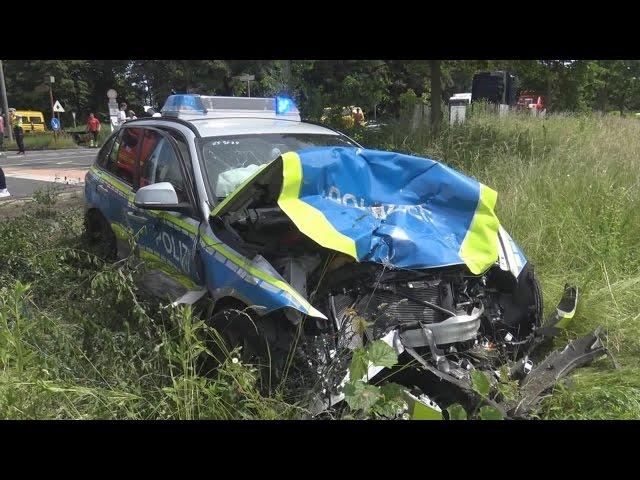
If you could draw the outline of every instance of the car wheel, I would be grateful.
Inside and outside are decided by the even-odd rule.
[[[85,218],[85,235],[89,244],[95,247],[96,252],[99,256],[108,260],[115,260],[117,256],[117,247],[115,235],[111,227],[102,214],[92,209]]]
[[[265,317],[255,319],[247,310],[234,307],[221,309],[211,315],[206,321],[208,329],[206,336],[206,345],[210,353],[204,358],[201,366],[200,373],[206,375],[214,373],[220,365],[230,358],[233,351],[239,347],[240,356],[236,358],[246,364],[250,364],[257,368],[259,375],[259,382],[261,390],[267,394],[280,377],[279,359],[289,351],[277,346],[278,342],[268,338],[274,335],[273,319]]]

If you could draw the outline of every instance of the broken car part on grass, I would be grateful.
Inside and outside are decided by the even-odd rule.
[[[285,365],[290,344],[299,343],[299,353],[316,377],[313,409],[317,414],[335,406],[345,397],[342,388],[348,379],[349,352],[376,339],[384,339],[399,354],[399,364],[392,368],[373,367],[367,376],[370,383],[389,381],[402,384],[413,397],[437,416],[446,407],[458,402],[469,412],[486,403],[506,417],[525,417],[560,377],[606,352],[596,333],[573,342],[563,352],[554,352],[536,368],[529,358],[574,316],[578,290],[567,286],[561,302],[548,322],[543,322],[542,292],[529,262],[495,216],[496,191],[436,161],[395,153],[349,148],[316,148],[282,155],[258,171],[214,210],[211,219],[212,235],[296,291],[296,296],[265,282],[234,290],[235,297],[249,307],[254,306],[267,340],[272,366]],[[511,369],[511,379],[519,379],[524,398],[514,406],[499,395],[481,395],[473,388],[472,371],[482,371],[497,384],[501,366]],[[255,292],[269,288],[270,296]]]

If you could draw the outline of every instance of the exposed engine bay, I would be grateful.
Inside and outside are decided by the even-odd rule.
[[[398,364],[391,368],[369,368],[368,381],[390,381],[404,386],[416,398],[438,412],[455,402],[472,408],[483,402],[501,411],[504,417],[526,417],[546,391],[570,371],[606,353],[597,332],[546,358],[535,368],[536,352],[547,346],[565,320],[574,316],[578,290],[568,285],[554,314],[544,322],[542,293],[531,266],[496,220],[490,191],[434,161],[383,152],[357,152],[335,149],[339,153],[315,151],[307,158],[281,156],[238,190],[210,219],[211,229],[220,240],[256,264],[264,265],[293,288],[321,314],[307,316],[299,309],[286,307],[270,310],[256,321],[268,345],[268,355],[277,372],[294,349],[302,383],[314,393],[311,410],[319,414],[341,404],[352,351],[381,339],[398,353]],[[408,197],[418,204],[405,208],[400,205],[367,207],[365,198],[358,203],[356,194],[350,202],[331,197],[324,186],[335,165],[338,173],[358,163],[368,170],[372,187],[362,187],[363,197],[373,196],[375,175],[386,181],[384,169],[396,162],[416,168],[409,182],[417,192]],[[474,390],[472,372],[481,371],[497,383],[506,365],[509,378],[529,388],[529,399],[513,406],[496,394],[490,398]],[[302,171],[293,190],[288,185],[286,160]],[[470,231],[476,236],[475,255],[470,257],[465,243]],[[311,188],[301,185],[308,167]],[[325,238],[312,222],[325,223]],[[351,251],[336,240],[353,241]],[[482,224],[473,226],[480,211]],[[322,216],[308,220],[318,210]],[[421,187],[415,180],[424,177]],[[397,195],[382,192],[380,197]],[[433,187],[437,193],[425,194]],[[557,367],[557,375],[548,374]]]
[[[346,256],[323,248],[299,232],[288,218],[276,206],[262,209],[247,209],[242,212],[220,217],[215,228],[219,236],[248,256],[263,256],[285,280],[327,315],[327,320],[307,317],[302,323],[304,338],[300,343],[300,359],[318,375],[314,385],[325,399],[315,407],[318,412],[339,403],[350,351],[393,333],[402,346],[401,366],[387,379],[404,385],[442,408],[454,402],[469,402],[474,400],[470,374],[474,369],[494,373],[503,365],[509,365],[514,378],[524,379],[534,368],[529,355],[537,344],[535,334],[543,324],[542,291],[528,263],[517,280],[496,265],[482,275],[474,275],[461,265],[429,270],[403,270],[375,263],[357,262]],[[293,327],[304,319],[298,312],[287,310],[282,313],[291,321],[289,330],[280,322],[280,332],[272,331],[271,355],[277,351],[286,356],[297,330]],[[576,309],[569,299],[568,312]],[[425,372],[425,363],[432,367]],[[600,355],[605,352],[600,343]],[[278,341],[282,348],[274,348]],[[416,363],[416,355],[422,360]]]

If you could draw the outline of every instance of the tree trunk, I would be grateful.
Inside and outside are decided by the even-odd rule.
[[[442,100],[440,60],[430,60],[430,67],[431,99],[431,130],[434,135],[439,131],[441,120],[441,102]]]

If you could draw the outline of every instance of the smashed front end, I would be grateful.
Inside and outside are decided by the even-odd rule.
[[[411,398],[437,413],[456,402],[471,410],[486,402],[506,416],[523,416],[535,405],[536,399],[558,379],[552,376],[543,381],[526,407],[499,403],[499,397],[483,395],[474,387],[473,372],[484,371],[489,379],[499,380],[500,370],[508,366],[509,377],[524,384],[535,369],[528,355],[574,314],[577,292],[569,287],[550,325],[544,323],[541,291],[530,264],[507,232],[501,227],[494,211],[497,195],[492,189],[436,161],[395,153],[349,148],[315,148],[284,154],[248,179],[212,213],[211,235],[260,267],[276,281],[257,282],[239,297],[262,318],[256,323],[274,321],[279,326],[265,328],[263,334],[282,340],[283,318],[290,327],[290,341],[284,345],[298,344],[298,355],[314,375],[312,409],[317,413],[333,407],[344,398],[343,387],[348,379],[350,353],[380,338],[398,353],[399,363],[391,368],[371,366],[366,376],[370,382],[382,379],[404,385]],[[605,351],[596,341],[583,345],[583,363]],[[579,361],[565,361],[575,368]],[[268,298],[260,289],[271,290]],[[299,342],[292,337],[303,333]]]

